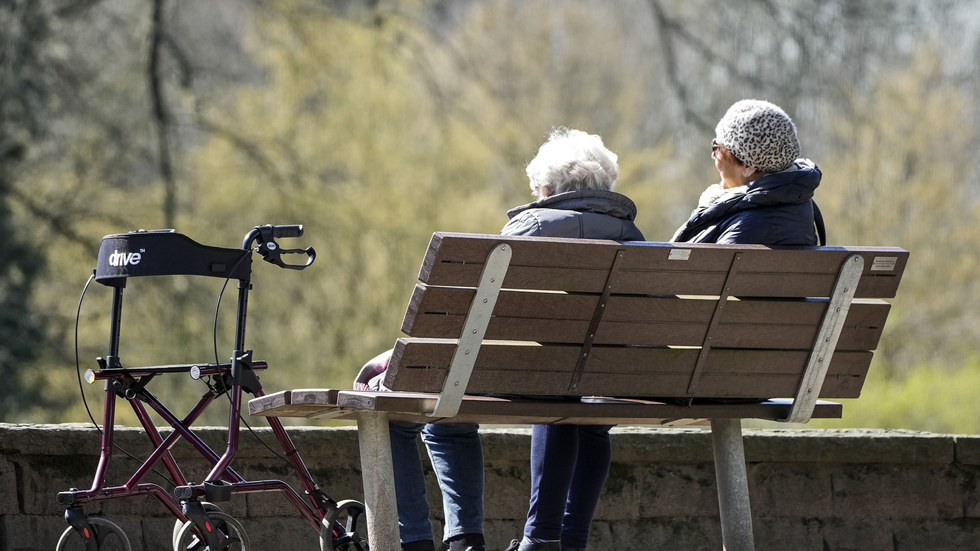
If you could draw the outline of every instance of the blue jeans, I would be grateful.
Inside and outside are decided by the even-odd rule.
[[[532,429],[531,452],[531,498],[524,535],[545,540],[559,540],[564,547],[586,548],[591,524],[611,463],[611,442],[608,425],[534,425]]]
[[[416,438],[421,433],[442,493],[445,518],[444,541],[462,534],[483,534],[484,459],[481,439],[476,424],[426,424],[403,422],[389,422],[400,538],[402,543],[433,539],[433,530],[429,518],[430,512],[422,463]]]

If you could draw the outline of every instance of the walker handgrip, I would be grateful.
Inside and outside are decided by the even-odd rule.
[[[286,238],[293,237],[299,237],[303,235],[303,225],[277,225],[272,227],[273,237],[279,238],[282,237]]]

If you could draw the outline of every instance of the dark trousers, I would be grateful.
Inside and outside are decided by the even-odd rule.
[[[524,534],[529,537],[550,540],[560,540],[564,547],[586,548],[592,519],[608,473],[611,459],[610,425],[533,425],[532,430],[531,453],[531,498]]]

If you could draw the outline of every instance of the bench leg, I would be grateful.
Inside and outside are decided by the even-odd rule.
[[[400,551],[401,547],[398,528],[392,457],[387,416],[383,413],[371,412],[362,412],[357,415],[357,423],[366,515],[366,524],[370,551]]]
[[[719,506],[722,528],[724,550],[729,551],[754,551],[754,542],[746,466],[742,438],[740,419],[711,419],[711,431],[718,491]]]

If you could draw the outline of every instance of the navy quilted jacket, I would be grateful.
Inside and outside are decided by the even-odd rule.
[[[558,194],[526,205],[511,209],[507,214],[510,220],[499,233],[508,235],[604,239],[623,241],[643,241],[644,236],[634,223],[636,212],[635,204],[626,196],[615,192],[592,190],[580,190]]]
[[[671,240],[677,242],[691,242],[793,246],[815,246],[818,240],[815,228],[813,195],[821,180],[821,170],[809,159],[798,159],[791,168],[781,172],[766,175],[744,186],[723,191],[719,183],[707,189],[688,220],[677,231]]]

